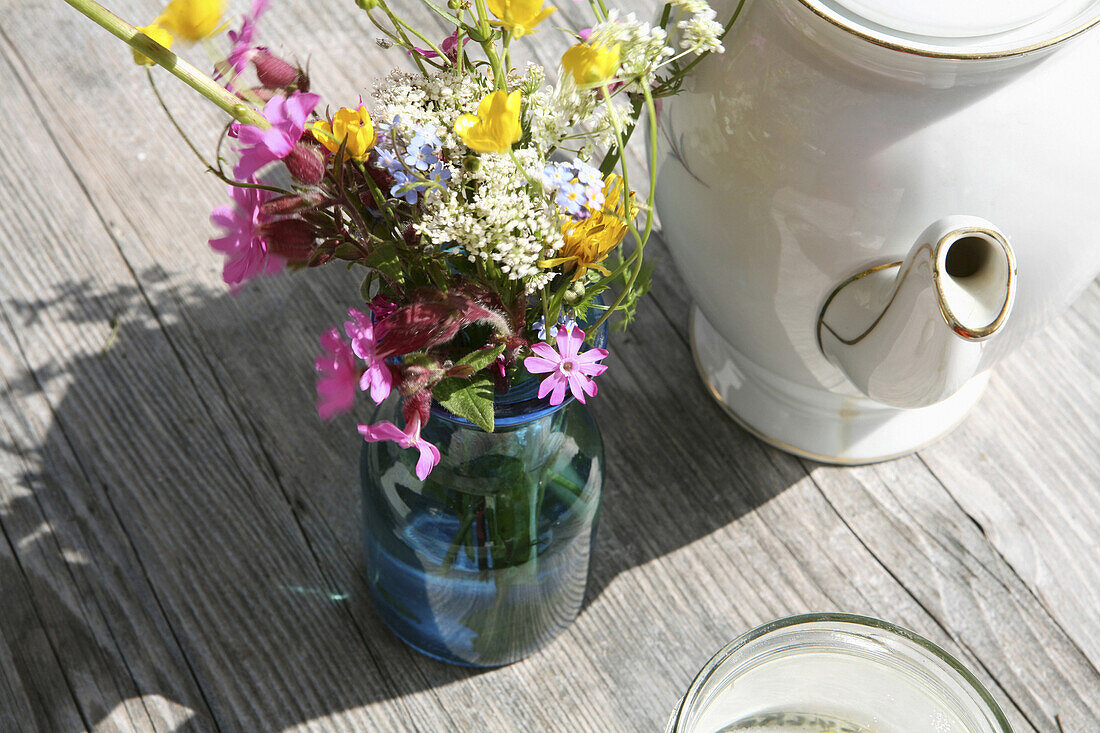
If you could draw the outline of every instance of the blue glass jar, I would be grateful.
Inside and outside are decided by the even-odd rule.
[[[379,615],[397,636],[420,652],[449,663],[479,667],[506,665],[528,656],[558,635],[578,614],[583,601],[599,511],[604,473],[604,453],[601,435],[586,406],[570,398],[555,408],[536,398],[539,381],[531,379],[496,397],[496,430],[491,434],[435,405],[422,435],[440,449],[441,461],[424,482],[415,477],[416,450],[403,450],[392,442],[366,443],[361,458],[365,553],[369,588]],[[402,424],[399,402],[392,399],[380,407],[376,419]]]

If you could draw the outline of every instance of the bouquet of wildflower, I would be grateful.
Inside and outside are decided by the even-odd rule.
[[[67,0],[134,47],[135,63],[162,65],[233,116],[223,136],[238,156],[230,172],[223,168],[221,145],[211,170],[228,183],[232,203],[215,209],[211,219],[222,231],[209,245],[225,256],[223,278],[233,290],[260,275],[339,262],[363,271],[362,286],[342,331],[333,327],[320,337],[324,354],[316,361],[320,415],[326,419],[351,409],[360,391],[379,404],[396,388],[403,398],[404,428],[389,422],[358,425],[365,441],[392,441],[420,452],[416,473],[423,480],[439,460],[439,451],[420,435],[433,402],[491,432],[494,427],[494,395],[526,379],[541,379],[538,397],[558,406],[570,394],[581,402],[595,394],[608,352],[585,344],[612,316],[628,324],[650,279],[644,252],[653,224],[653,179],[644,202],[633,191],[624,150],[642,115],[649,117],[649,155],[657,155],[657,101],[678,91],[684,75],[706,53],[722,51],[723,28],[703,0],[671,0],[653,25],[591,0],[591,27],[567,31],[572,41],[552,79],[542,67],[512,68],[511,45],[546,24],[555,9],[538,0],[452,0],[445,5],[422,1],[454,30],[437,43],[417,30],[384,0],[356,0],[382,35],[380,45],[401,49],[416,71],[395,71],[377,83],[371,95],[344,106],[323,106],[306,73],[258,43],[257,24],[268,0],[255,0],[208,76],[167,50],[173,42],[206,39],[223,28],[224,0],[173,0],[153,24],[136,29],[89,0]],[[285,167],[294,184],[281,188],[266,178],[273,164]]]

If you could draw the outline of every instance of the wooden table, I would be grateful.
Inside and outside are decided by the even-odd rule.
[[[366,597],[358,515],[357,438],[350,416],[327,426],[314,417],[312,360],[320,331],[338,320],[354,292],[353,276],[338,269],[260,281],[233,298],[220,283],[220,261],[207,247],[209,209],[225,200],[224,188],[182,147],[124,47],[57,0],[6,0],[0,10],[0,109],[7,128],[0,159],[0,731],[273,731],[280,730],[659,731],[699,667],[723,644],[757,623],[801,611],[839,609],[881,617],[911,628],[956,654],[989,687],[1018,731],[1100,731],[1100,287],[1094,284],[1070,312],[998,369],[984,402],[952,437],[907,459],[861,468],[825,467],[772,450],[737,428],[711,399],[696,375],[687,340],[688,299],[667,257],[634,331],[619,339],[594,410],[603,427],[609,460],[604,510],[586,605],[578,620],[542,654],[506,668],[480,673],[442,665],[409,651],[383,628]],[[348,103],[401,55],[374,47],[375,34],[349,0],[286,0],[262,20],[265,41],[309,59],[316,89],[332,104]],[[206,151],[223,119],[157,70],[167,101]],[[122,16],[147,23],[157,4],[126,0],[112,3]],[[539,35],[534,56],[553,65],[561,49],[542,46]]]

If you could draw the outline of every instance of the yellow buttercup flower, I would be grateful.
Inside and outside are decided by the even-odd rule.
[[[601,84],[614,76],[620,61],[620,44],[609,48],[602,45],[591,45],[584,43],[580,43],[573,46],[566,51],[561,60],[562,67],[571,74],[578,85],[587,86]]]
[[[312,127],[320,133],[315,136],[330,152],[337,153],[342,142],[347,139],[345,150],[349,157],[361,161],[365,159],[377,141],[372,121],[367,109],[361,105],[357,110],[342,108],[336,111],[331,124],[326,120],[314,123]]]
[[[468,147],[480,153],[501,153],[508,152],[513,144],[519,140],[522,134],[520,115],[522,96],[518,90],[510,94],[500,89],[486,96],[480,101],[476,115],[467,113],[460,116],[455,122],[454,130]]]
[[[162,13],[157,22],[176,35],[193,42],[210,36],[218,28],[226,8],[225,0],[172,0]]]
[[[556,10],[554,7],[542,8],[542,0],[488,0],[487,4],[489,9],[500,21],[493,25],[501,25],[509,31],[517,38],[534,31],[535,27]]]
[[[580,221],[567,221],[562,228],[564,245],[560,251],[560,256],[539,262],[539,267],[548,268],[562,265],[565,272],[573,272],[572,282],[584,277],[589,269],[595,269],[606,277],[612,273],[601,264],[613,249],[622,242],[629,229],[629,222],[638,213],[631,196],[629,204],[625,196],[622,178],[615,174],[608,174],[605,178],[604,190],[605,198],[603,209]]]
[[[137,27],[138,32],[139,31],[155,42],[167,49],[171,47],[174,38],[170,32],[154,23],[143,27]],[[154,60],[146,56],[135,49],[133,53],[134,62],[139,65],[152,66],[156,64]]]

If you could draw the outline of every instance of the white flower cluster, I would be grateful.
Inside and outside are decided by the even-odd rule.
[[[454,68],[429,76],[398,70],[393,71],[378,83],[374,96],[377,102],[371,113],[376,125],[385,125],[400,117],[402,125],[408,127],[435,125],[445,150],[462,148],[462,142],[454,132],[454,124],[458,116],[466,112],[476,112],[479,100],[492,89],[482,75],[464,74]]]
[[[703,0],[670,0],[670,4],[692,16],[678,22],[676,27],[681,33],[680,47],[699,55],[707,52],[724,53],[724,48],[720,41],[725,29],[716,20],[716,12]]]
[[[602,45],[610,48],[619,43],[621,60],[620,75],[630,80],[628,88],[640,91],[644,85],[651,82],[657,70],[674,52],[667,44],[667,34],[663,29],[638,20],[633,12],[622,18],[616,9],[608,10],[607,19],[593,27],[589,42],[595,45]]]
[[[526,96],[527,104],[526,114],[529,125],[532,145],[542,151],[562,149],[575,153],[584,160],[589,160],[595,148],[607,148],[614,139],[612,126],[607,118],[608,110],[598,90],[578,88],[571,74],[561,73],[555,86],[534,87],[534,91]]]
[[[435,245],[448,248],[456,247],[472,261],[494,262],[510,280],[526,280],[529,292],[543,287],[551,277],[549,272],[538,267],[538,261],[550,256],[564,245],[557,216],[544,196],[532,192],[531,179],[537,180],[547,162],[537,149],[515,150],[515,157],[523,168],[517,167],[511,156],[500,154],[482,154],[476,171],[465,171],[443,191],[441,196],[426,201],[418,232]]]

